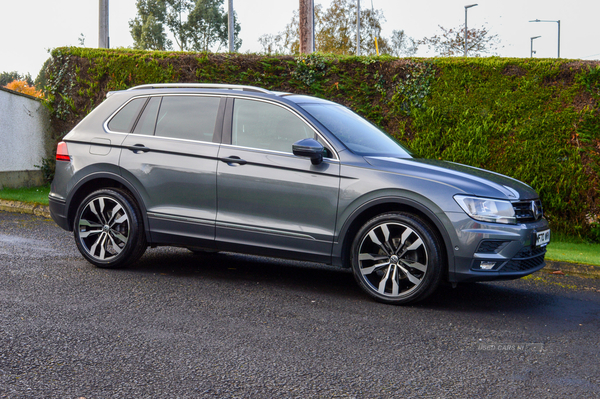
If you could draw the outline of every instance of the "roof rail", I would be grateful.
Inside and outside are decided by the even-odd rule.
[[[272,92],[268,90],[259,87],[251,86],[228,84],[195,83],[162,83],[160,84],[146,84],[133,87],[127,90],[147,89],[162,88],[197,88],[220,89],[238,90],[245,91],[251,91],[264,93],[271,94]]]

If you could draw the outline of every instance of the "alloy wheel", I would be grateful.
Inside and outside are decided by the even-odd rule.
[[[131,229],[131,225],[129,217],[122,204],[110,197],[104,196],[99,196],[91,199],[85,206],[80,215],[77,223],[79,240],[83,248],[89,256],[99,261],[109,261],[120,254],[126,246],[130,236]]]
[[[358,251],[358,268],[360,276],[370,289],[382,296],[392,299],[409,295],[422,284],[429,268],[429,260],[428,251],[423,239],[414,229],[404,224],[396,222],[385,222],[376,225],[367,232],[360,243]]]

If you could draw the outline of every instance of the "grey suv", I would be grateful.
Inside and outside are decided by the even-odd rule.
[[[442,280],[452,283],[518,278],[542,269],[550,232],[538,195],[526,184],[502,175],[454,163],[414,158],[410,152],[369,122],[339,104],[317,98],[245,86],[202,84],[155,84],[109,93],[106,100],[87,116],[58,144],[56,173],[49,198],[52,217],[64,230],[74,231],[75,243],[86,260],[99,267],[122,267],[137,261],[148,246],[180,246],[196,251],[230,251],[318,262],[352,269],[357,282],[369,295],[383,302],[401,304],[421,300],[433,292]]]

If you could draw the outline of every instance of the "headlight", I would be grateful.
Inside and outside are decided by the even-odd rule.
[[[479,221],[509,224],[516,224],[516,218],[512,202],[493,199],[472,197],[457,195],[454,198],[461,208],[472,218]]]

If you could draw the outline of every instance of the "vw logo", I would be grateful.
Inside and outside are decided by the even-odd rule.
[[[531,204],[531,208],[533,215],[536,220],[541,216],[541,212],[535,201],[532,201]]]

